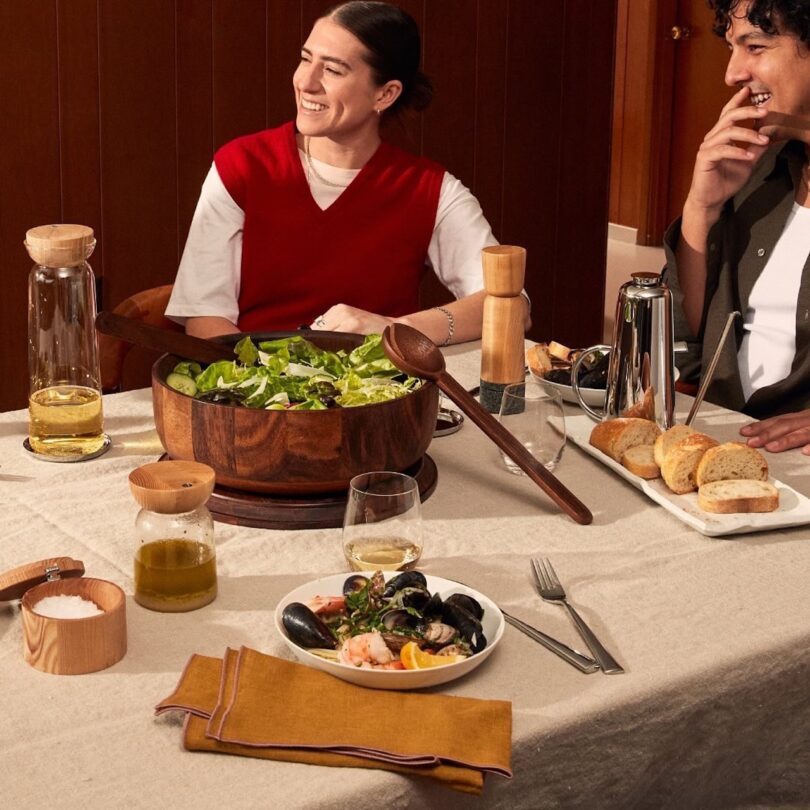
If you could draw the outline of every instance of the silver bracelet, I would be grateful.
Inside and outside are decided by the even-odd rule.
[[[450,344],[454,335],[455,325],[455,320],[453,314],[447,309],[441,306],[437,306],[432,308],[439,311],[445,315],[448,321],[448,333],[446,338],[439,346],[446,346]]]

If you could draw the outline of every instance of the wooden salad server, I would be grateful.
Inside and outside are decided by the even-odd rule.
[[[532,456],[524,446],[468,393],[446,370],[444,358],[440,350],[421,332],[403,324],[393,323],[385,329],[382,336],[383,347],[390,360],[403,371],[412,375],[431,380],[505,453],[564,511],[576,522],[585,525],[592,523],[592,515],[588,508],[550,472]]]
[[[233,345],[198,338],[166,329],[146,324],[138,320],[103,310],[97,315],[95,325],[99,332],[134,344],[144,348],[204,363],[210,363],[220,360],[234,360]]]

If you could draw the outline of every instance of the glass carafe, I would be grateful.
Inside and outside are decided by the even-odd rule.
[[[27,231],[25,246],[35,263],[29,274],[28,299],[29,433],[28,442],[32,451],[43,458],[58,461],[76,461],[99,455],[110,443],[104,432],[98,351],[95,327],[96,308],[94,275],[87,261],[95,246],[92,229],[85,225],[43,225]]]

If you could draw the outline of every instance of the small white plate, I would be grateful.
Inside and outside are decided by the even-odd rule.
[[[779,492],[779,506],[776,511],[767,513],[751,513],[717,514],[704,511],[698,505],[698,497],[696,492],[679,495],[672,492],[661,479],[646,480],[632,473],[625,467],[590,444],[589,439],[595,423],[586,414],[566,418],[567,437],[583,450],[645,493],[650,498],[683,522],[706,536],[715,537],[785,528],[810,523],[810,500],[779,480],[769,479]]]
[[[485,649],[460,662],[423,670],[386,670],[362,669],[322,658],[295,644],[287,635],[281,620],[283,609],[292,602],[305,602],[316,596],[341,595],[344,582],[350,574],[342,573],[315,580],[293,590],[280,600],[275,612],[276,629],[283,640],[301,663],[326,672],[348,682],[369,688],[405,690],[429,687],[449,682],[465,675],[477,667],[494,651],[504,632],[504,618],[498,607],[484,595],[460,583],[426,574],[427,586],[430,593],[438,592],[443,599],[455,593],[466,594],[477,600],[484,610],[482,621],[483,631],[488,643]],[[385,576],[386,581],[399,572],[387,572]],[[370,577],[373,572],[360,572]]]

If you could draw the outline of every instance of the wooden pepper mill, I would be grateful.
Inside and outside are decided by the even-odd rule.
[[[480,403],[489,412],[498,414],[504,389],[508,384],[521,383],[525,380],[524,345],[524,305],[521,293],[524,284],[526,251],[523,247],[502,245],[483,248],[482,254],[483,272],[486,292],[483,315]]]

